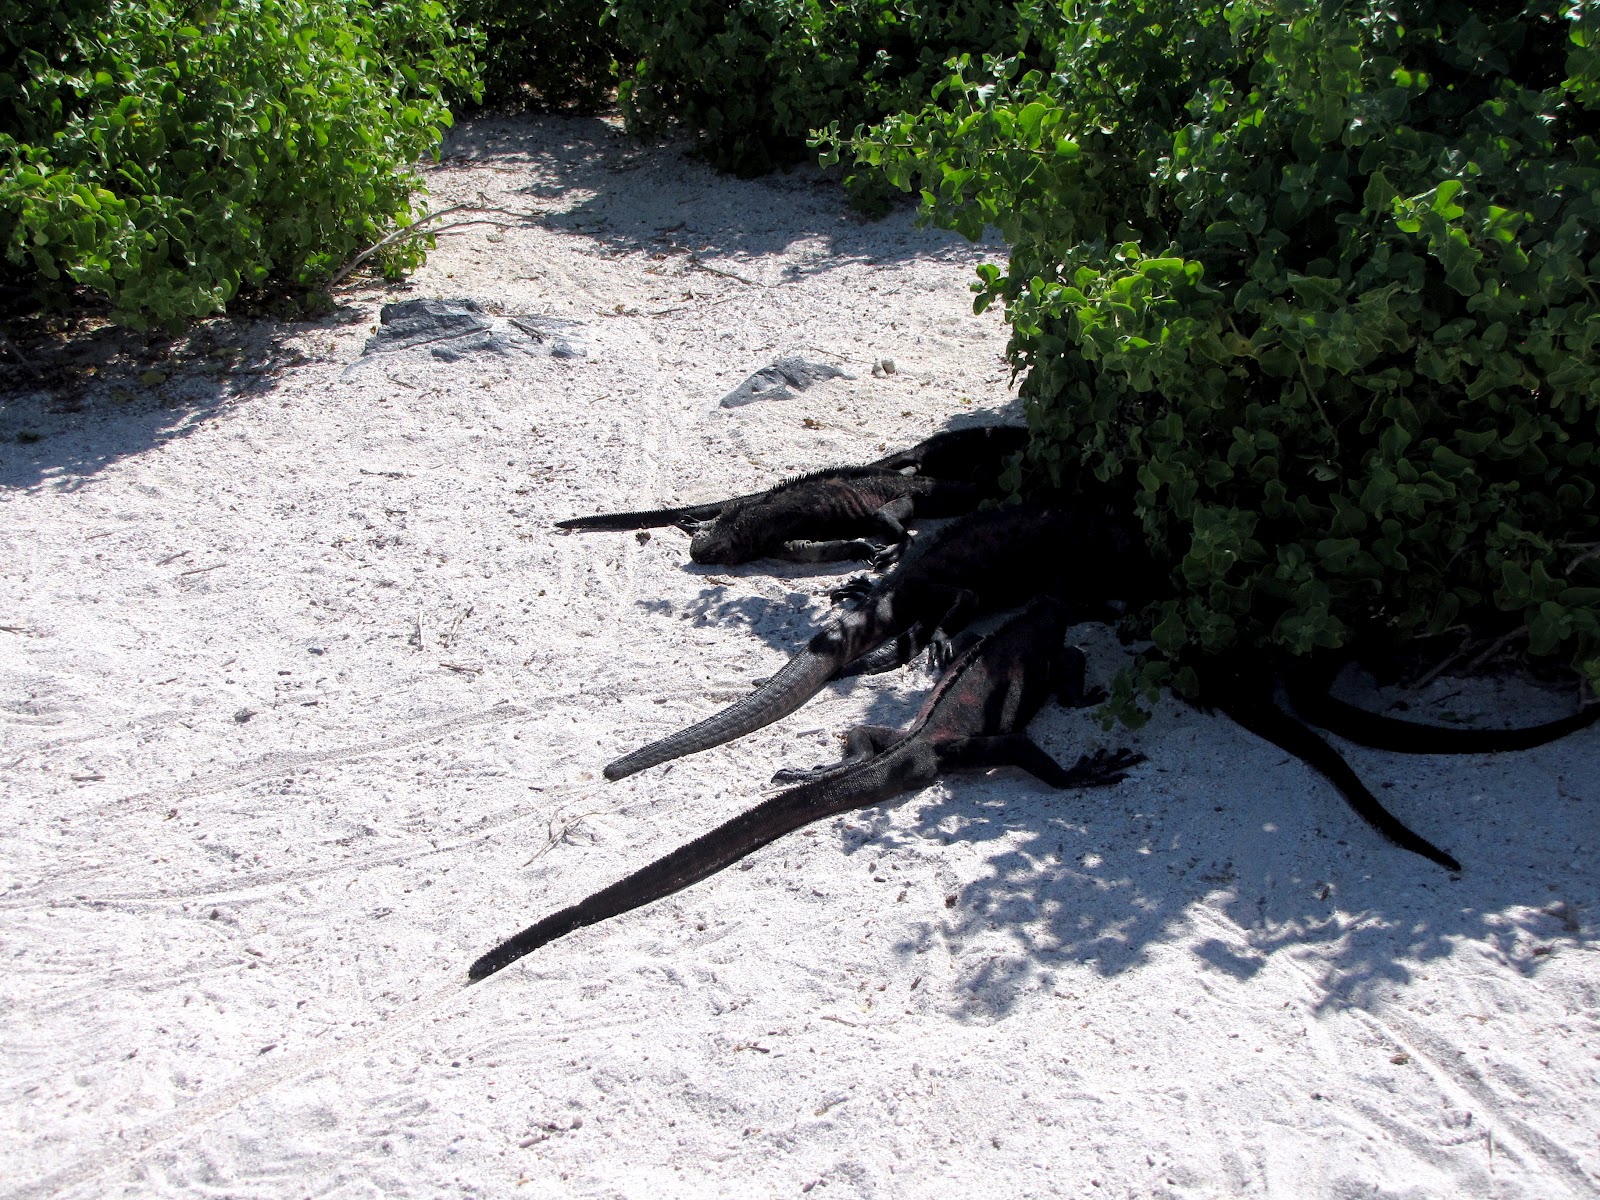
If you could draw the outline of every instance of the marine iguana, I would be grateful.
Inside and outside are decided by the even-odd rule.
[[[1027,445],[1028,430],[1020,426],[980,426],[939,433],[914,446],[858,468],[847,467],[833,468],[800,477],[810,479],[853,470],[875,469],[980,485],[989,490],[993,486],[1007,458]],[[725,512],[763,498],[776,489],[696,505],[638,512],[590,515],[556,522],[559,529],[586,531],[620,531],[675,526],[694,532],[694,527],[713,520]]]
[[[540,921],[488,951],[468,968],[471,980],[481,980],[552,940],[691,886],[788,833],[826,817],[876,804],[903,792],[924,788],[947,771],[1008,765],[1021,768],[1052,787],[1095,786],[1117,783],[1143,757],[1125,750],[1084,756],[1066,770],[1022,732],[1050,695],[1075,706],[1096,701],[1085,693],[1083,652],[1062,646],[1070,610],[1058,601],[1039,598],[994,633],[976,640],[952,662],[905,731],[863,726],[849,734],[850,753],[844,763],[810,772],[779,773],[782,779],[806,779],[620,881]]]
[[[700,564],[732,565],[768,556],[809,563],[865,558],[881,568],[898,556],[909,537],[903,523],[915,516],[933,518],[956,516],[972,511],[994,491],[976,484],[901,473],[877,467],[834,468],[787,481],[750,500],[726,506],[714,520],[691,526],[690,558]],[[890,544],[884,552],[863,537],[877,536]]]
[[[980,613],[1004,610],[1043,594],[1072,602],[1078,619],[1107,619],[1112,601],[1142,599],[1154,571],[1138,527],[1122,514],[1122,507],[1096,491],[1078,498],[1072,507],[1012,507],[971,514],[912,544],[898,563],[876,582],[857,581],[846,590],[855,604],[820,630],[788,664],[755,691],[714,716],[615,760],[603,769],[607,779],[618,780],[646,768],[725,743],[775,721],[798,708],[832,678],[873,651],[873,670],[907,662],[931,643],[937,648]]]
[[[942,431],[906,450],[892,453],[868,465],[938,478],[988,484],[995,480],[1011,456],[1027,447],[1030,434],[1026,426],[995,425],[971,427]]]

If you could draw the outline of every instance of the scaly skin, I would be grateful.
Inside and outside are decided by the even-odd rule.
[[[959,631],[977,615],[1013,607],[1041,594],[1072,601],[1081,619],[1101,616],[1111,600],[1141,600],[1150,566],[1142,539],[1131,525],[1097,510],[1099,499],[1081,498],[1081,509],[1020,507],[972,514],[913,544],[902,560],[873,585],[860,584],[858,605],[828,623],[782,670],[747,697],[710,718],[612,762],[603,771],[612,780],[737,738],[793,712],[850,664],[887,643],[894,643],[893,657],[903,664],[926,646]]]
[[[1006,459],[1026,446],[1027,430],[1020,426],[979,426],[939,433],[906,450],[895,452],[864,467],[840,467],[803,477],[812,478],[853,471],[885,471],[977,485],[989,495]],[[557,522],[558,529],[586,531],[617,531],[674,526],[690,530],[764,498],[787,485],[781,484],[777,488],[699,505],[637,512],[592,515]]]
[[[1082,757],[1071,770],[1063,768],[1021,732],[1052,693],[1071,703],[1084,703],[1082,652],[1063,650],[1062,639],[1070,617],[1066,605],[1040,598],[990,637],[979,640],[952,663],[904,733],[871,729],[854,731],[856,757],[772,798],[605,889],[525,929],[479,958],[469,969],[470,979],[480,980],[554,939],[689,887],[790,832],[824,818],[875,804],[904,792],[924,787],[949,770],[1009,765],[1023,768],[1055,788],[1116,783],[1142,757],[1125,752]]]
[[[903,523],[918,517],[933,518],[955,516],[973,511],[991,492],[976,485],[901,473],[875,467],[833,469],[787,481],[751,500],[726,507],[715,519],[694,528],[689,555],[697,564],[732,565],[766,557],[815,562],[875,557],[878,549],[862,538],[873,535],[901,547],[909,538]]]
[[[1027,448],[1029,433],[1025,426],[1000,425],[996,426],[975,426],[941,432],[906,450],[890,454],[869,465],[949,480],[961,480],[986,485],[993,484],[1009,457]]]

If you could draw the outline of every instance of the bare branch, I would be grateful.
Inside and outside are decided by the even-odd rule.
[[[508,223],[494,221],[488,217],[468,219],[430,228],[425,228],[429,223],[456,212],[494,213],[526,220],[535,214],[512,211],[483,203],[479,202],[465,202],[429,213],[411,223],[398,228],[373,245],[359,253],[329,279],[326,286],[330,290],[339,284],[375,254],[408,238],[432,235],[475,224],[492,224],[502,228],[513,227]]]

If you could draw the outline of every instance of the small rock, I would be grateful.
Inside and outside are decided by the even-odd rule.
[[[754,372],[739,385],[721,398],[720,406],[726,408],[737,407],[759,401],[786,399],[822,381],[835,378],[855,378],[832,364],[812,362],[798,358],[786,357]]]

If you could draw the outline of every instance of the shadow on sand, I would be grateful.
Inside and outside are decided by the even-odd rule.
[[[706,256],[729,268],[728,260],[782,255],[801,243],[809,248],[805,261],[786,263],[778,284],[847,265],[891,263],[916,258],[971,257],[970,245],[957,235],[913,226],[911,201],[881,222],[850,210],[837,174],[807,165],[747,181],[720,174],[689,156],[686,143],[640,143],[600,117],[545,116],[514,120],[487,118],[463,124],[448,135],[443,157],[445,163],[486,163],[508,171],[526,170],[533,178],[516,190],[536,202],[560,201],[561,208],[541,215],[544,227],[591,239],[610,252]],[[658,215],[667,206],[677,211],[679,218],[662,226]]]

